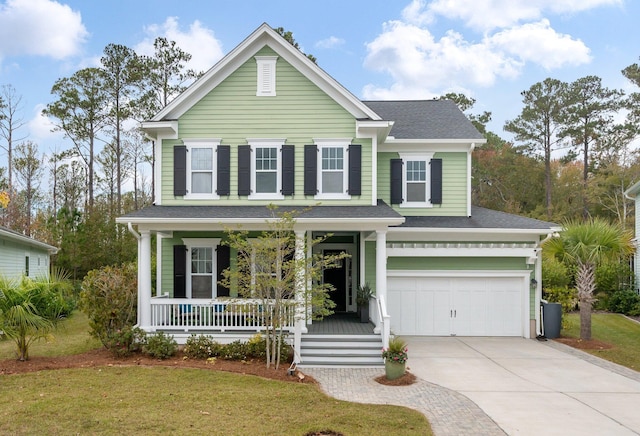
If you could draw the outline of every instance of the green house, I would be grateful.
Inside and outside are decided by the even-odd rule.
[[[6,228],[0,226],[0,276],[11,279],[17,279],[23,276],[38,278],[47,277],[49,273],[50,263],[50,255],[57,253],[57,248]]]
[[[540,333],[539,307],[541,295],[540,241],[558,229],[554,224],[481,208],[471,204],[471,164],[474,147],[486,141],[452,101],[361,101],[264,23],[152,119],[141,124],[155,146],[155,205],[119,218],[139,239],[139,326],[148,331],[166,330],[182,341],[191,334],[204,332],[224,338],[253,334],[256,327],[229,320],[234,292],[219,285],[221,271],[231,264],[233,253],[222,243],[225,227],[240,226],[247,230],[263,230],[270,213],[267,206],[274,203],[284,210],[313,206],[296,220],[296,236],[303,241],[329,232],[332,236],[314,248],[323,252],[346,252],[351,256],[337,269],[325,272],[324,279],[336,289],[331,293],[337,315],[346,320],[356,312],[356,287],[368,282],[376,291],[369,306],[370,334],[377,336],[376,361],[380,361],[379,346],[387,343],[389,334],[441,336],[503,336],[534,337]],[[292,318],[289,326],[299,364],[324,362],[305,353],[305,344],[319,336],[339,334],[327,327],[331,321]],[[157,235],[157,286],[152,296],[150,235]],[[362,358],[359,365],[372,361]]]

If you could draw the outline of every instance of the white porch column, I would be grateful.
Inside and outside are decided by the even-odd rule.
[[[538,250],[537,253],[535,265],[534,277],[536,281],[534,301],[535,309],[535,336],[530,332],[529,336],[534,337],[542,334],[541,315],[542,283],[542,250]]]
[[[295,247],[294,256],[296,263],[295,298],[296,302],[295,315],[294,344],[294,363],[301,363],[300,353],[301,351],[301,334],[308,331],[305,324],[306,304],[306,291],[305,268],[302,266],[305,260],[305,231],[295,231]]]
[[[386,303],[387,299],[387,261],[386,238],[386,231],[376,230],[376,297],[382,297],[382,301]],[[378,332],[383,328],[382,324],[384,320],[378,318],[375,331]]]
[[[139,303],[138,312],[138,323],[140,328],[145,329],[151,326],[151,236],[149,231],[140,231],[138,267],[138,299]]]

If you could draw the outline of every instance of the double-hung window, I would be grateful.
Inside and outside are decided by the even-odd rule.
[[[216,176],[215,172],[217,165],[217,148],[220,143],[220,139],[210,139],[206,140],[185,140],[184,142],[187,149],[187,194],[184,198],[197,199],[215,199],[219,198],[216,192]]]
[[[251,194],[248,199],[281,199],[285,197],[282,194],[282,160],[281,153],[282,145],[286,140],[248,140],[252,150],[251,163]]]
[[[216,298],[216,282],[217,278],[216,257],[216,249],[220,242],[220,239],[185,238],[184,240],[188,252],[187,263],[186,298]]]
[[[324,141],[316,141],[319,151],[317,178],[318,193],[315,198],[334,199],[349,198],[348,189],[348,150],[349,140],[328,140]]]
[[[406,154],[400,154],[403,161],[402,186],[403,194],[402,196],[404,200],[401,206],[412,207],[424,207],[431,206],[430,197],[430,185],[429,162],[434,154],[422,154],[418,155]]]

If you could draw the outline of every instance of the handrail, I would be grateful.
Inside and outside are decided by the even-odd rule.
[[[390,332],[390,316],[387,312],[386,307],[386,303],[383,295],[377,295],[376,298],[378,302],[378,318],[380,322],[381,326],[381,331],[383,346],[383,348],[388,348],[389,344]]]

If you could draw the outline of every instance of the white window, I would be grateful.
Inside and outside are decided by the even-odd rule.
[[[349,139],[338,139],[334,140],[317,140],[315,141],[319,149],[318,170],[317,169],[318,178],[317,183],[318,189],[318,193],[315,198],[326,199],[347,199],[351,197],[347,194],[348,184],[348,151]]]
[[[276,96],[276,68],[277,56],[256,56],[257,70],[257,96]]]
[[[206,299],[216,298],[217,280],[216,249],[220,242],[220,239],[186,238],[183,241],[187,247],[188,253],[187,264],[186,298],[204,298]]]
[[[271,140],[263,140],[247,139],[252,150],[251,159],[251,195],[247,198],[252,199],[283,199],[284,197],[281,192],[282,186],[282,168],[281,149],[285,139]]]
[[[399,206],[404,207],[430,207],[430,180],[429,163],[434,154],[400,154],[403,161],[403,203]]]
[[[197,140],[184,140],[184,143],[187,148],[187,194],[184,198],[191,199],[215,199],[219,198],[216,192],[217,147],[220,143],[220,139],[199,139]]]

